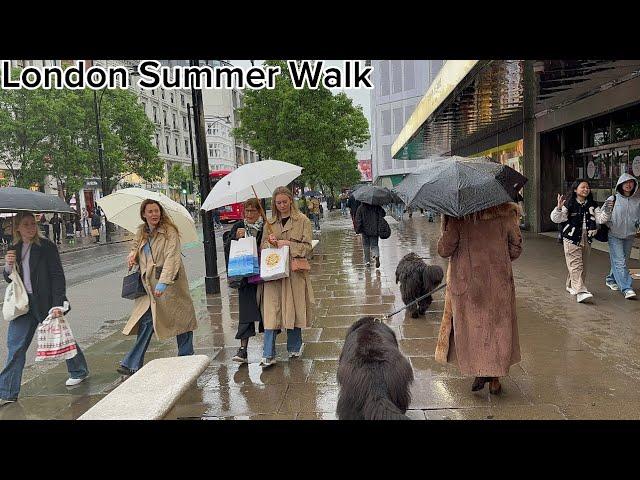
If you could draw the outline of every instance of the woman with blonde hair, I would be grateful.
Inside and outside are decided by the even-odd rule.
[[[276,349],[275,344],[277,334],[283,329],[287,329],[287,348],[290,358],[300,357],[303,351],[302,328],[311,326],[313,318],[313,308],[314,298],[310,278],[310,266],[308,260],[312,250],[312,228],[310,220],[297,210],[291,191],[285,187],[279,187],[273,192],[272,204],[273,216],[268,221],[262,240],[262,248],[289,246],[290,277],[277,280],[265,282],[263,298],[264,345],[261,366],[268,367],[275,364]]]
[[[50,314],[55,317],[61,317],[66,306],[69,311],[66,293],[66,282],[59,254],[55,244],[48,239],[41,237],[34,214],[27,212],[20,212],[14,218],[14,245],[7,253],[5,258],[4,277],[7,282],[11,282],[9,276],[15,267],[23,282],[29,298],[29,312],[10,321],[7,336],[8,354],[6,364],[0,375],[0,406],[16,401],[20,390],[22,375],[26,360],[26,354],[38,326]],[[77,354],[66,362],[70,376],[66,383],[67,387],[77,385],[87,378],[89,373],[85,357],[77,344]]]
[[[138,263],[146,294],[135,300],[133,311],[123,330],[124,335],[137,334],[136,344],[125,357],[116,371],[124,375],[131,375],[143,366],[144,356],[154,331],[157,338],[161,340],[176,336],[179,356],[193,355],[193,332],[197,327],[195,311],[191,297],[185,269],[181,257],[181,248],[178,230],[159,202],[148,199],[142,202],[140,209],[140,217],[143,222],[140,226],[131,251],[127,259],[129,269]]]

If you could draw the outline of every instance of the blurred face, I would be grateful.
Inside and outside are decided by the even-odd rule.
[[[290,214],[291,200],[287,195],[283,194],[278,194],[275,199],[276,201],[276,207],[278,211],[282,214]]]
[[[153,203],[151,204],[147,204],[144,211],[143,215],[149,227],[156,228],[159,224],[161,217],[161,213],[160,208],[157,204]]]
[[[29,216],[22,219],[18,225],[17,230],[20,234],[23,240],[24,241],[29,242],[33,240],[36,236],[37,232],[37,225],[34,217]]]
[[[252,206],[249,206],[244,208],[245,219],[247,222],[252,224],[256,222],[260,216],[259,211],[258,209]]]
[[[625,194],[630,194],[633,192],[635,185],[635,181],[633,180],[628,180],[622,184],[622,189]]]
[[[586,182],[581,182],[575,190],[576,194],[581,197],[584,198],[588,196],[590,192],[590,187],[588,183]]]

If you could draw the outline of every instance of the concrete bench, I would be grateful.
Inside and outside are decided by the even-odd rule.
[[[188,356],[165,358],[153,360],[148,363],[80,417],[79,420],[154,420],[161,419],[166,415],[176,402],[204,371],[210,363],[210,358],[204,354]]]

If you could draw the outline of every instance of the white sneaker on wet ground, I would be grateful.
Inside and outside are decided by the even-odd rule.
[[[619,289],[618,285],[614,282],[610,282],[606,281],[605,283],[607,287],[614,291],[619,291]]]
[[[16,400],[9,400],[0,398],[0,407],[11,404],[16,402]]]
[[[593,295],[589,292],[583,292],[577,294],[577,302],[580,303],[584,302],[584,301],[593,297]]]
[[[289,352],[289,358],[297,358],[301,357],[302,354],[304,349],[305,344],[303,343],[300,348],[299,351],[295,352]]]
[[[262,359],[259,365],[260,366],[264,368],[267,368],[271,366],[276,364],[276,359],[274,358],[262,358]]]
[[[88,377],[78,378],[68,378],[65,383],[66,386],[73,386],[77,385],[81,383],[89,377],[87,376]]]
[[[577,292],[573,289],[569,287],[566,287],[567,292],[571,294],[572,295],[576,295]]]
[[[629,289],[624,292],[625,299],[631,299],[636,297],[636,294],[634,290],[633,289]]]

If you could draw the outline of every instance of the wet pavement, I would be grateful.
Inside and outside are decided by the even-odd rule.
[[[612,292],[603,284],[608,268],[608,255],[593,250],[586,284],[595,296],[590,303],[578,304],[564,289],[566,270],[562,248],[551,238],[526,233],[523,254],[514,264],[522,361],[503,380],[503,393],[492,397],[487,390],[471,392],[472,378],[462,377],[455,366],[435,363],[434,352],[443,304],[443,293],[438,293],[425,317],[414,319],[401,313],[389,319],[401,348],[412,364],[415,377],[409,415],[413,419],[640,419],[640,301],[625,300],[619,292]],[[440,225],[415,214],[392,227],[392,237],[380,241],[382,268],[364,267],[360,237],[352,231],[350,218],[341,217],[339,211],[327,214],[312,261],[312,278],[316,299],[316,317],[313,326],[303,331],[305,349],[301,359],[287,359],[284,334],[278,337],[278,364],[264,371],[260,368],[262,333],[249,341],[249,365],[240,365],[232,361],[240,342],[234,339],[238,317],[238,292],[228,288],[223,277],[220,296],[208,296],[203,293],[202,270],[187,266],[200,327],[195,333],[196,352],[212,356],[211,365],[168,414],[166,419],[334,419],[338,392],[336,377],[337,362],[347,328],[362,315],[381,315],[403,306],[395,279],[395,267],[402,256],[412,250],[428,261],[446,267],[446,261],[437,256],[436,246]],[[86,350],[93,376],[72,390],[64,386],[66,371],[62,364],[24,384],[19,403],[0,409],[0,418],[77,418],[123,380],[113,369],[134,341],[115,331]],[[175,340],[152,341],[146,360],[176,354]],[[638,268],[639,261],[631,261],[631,268]],[[224,266],[219,250],[218,266]]]

